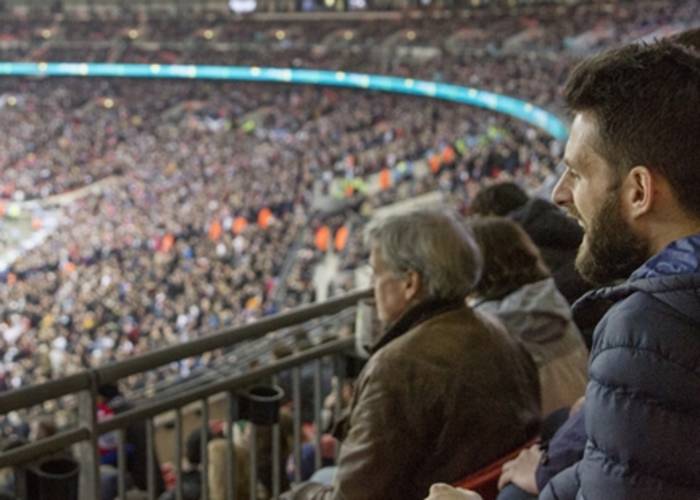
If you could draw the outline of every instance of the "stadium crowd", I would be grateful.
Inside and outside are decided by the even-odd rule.
[[[6,200],[42,199],[62,212],[62,226],[10,266],[0,291],[2,314],[0,391],[40,382],[201,336],[218,328],[249,322],[276,311],[315,300],[310,270],[323,254],[312,243],[313,230],[325,223],[337,228],[346,221],[314,213],[314,193],[327,191],[335,177],[363,177],[403,163],[426,162],[431,174],[418,180],[409,174],[372,200],[357,198],[355,222],[362,226],[373,208],[430,191],[441,190],[464,215],[479,190],[497,181],[514,179],[533,188],[552,175],[563,146],[534,128],[488,112],[406,97],[305,87],[113,80],[31,81],[4,77],[0,82],[0,126],[9,133],[0,138],[0,192]],[[533,273],[519,282],[477,284],[478,256],[463,270],[463,288],[447,292],[428,314],[455,313],[445,328],[466,322],[495,339],[489,354],[509,361],[513,384],[493,406],[513,410],[511,435],[504,434],[466,468],[473,471],[536,436],[532,426],[545,411],[573,404],[583,391],[582,341],[564,300],[529,237],[514,227]],[[449,80],[515,95],[558,109],[558,91],[575,58],[570,49],[574,36],[592,25],[601,37],[588,49],[626,40],[687,19],[689,4],[679,3],[672,8],[636,9],[628,5],[611,13],[628,23],[618,30],[605,30],[596,14],[580,17],[554,34],[537,26],[525,52],[512,53],[505,45],[419,63],[390,58],[366,61],[351,52],[345,60],[329,49],[313,61],[298,58],[299,66],[322,67]],[[551,387],[553,362],[528,330],[517,332],[529,355],[463,303],[468,291],[473,308],[498,315],[512,334],[512,304],[534,290],[544,294],[567,326],[558,337],[567,355],[569,388]],[[387,498],[408,498],[428,489],[434,478],[465,471],[465,460],[419,468],[411,483],[389,484],[394,464],[384,464],[386,475],[372,485]],[[255,64],[256,52],[236,51],[225,54],[175,48],[144,54],[126,48],[122,54],[125,62],[156,54],[156,62],[211,62]],[[296,498],[325,498],[353,485],[352,463],[367,467],[351,447],[342,450],[335,490],[309,483],[296,490]],[[186,377],[193,369],[215,362],[210,354],[152,373],[152,380],[132,379],[124,388],[129,392],[171,377]],[[272,66],[307,44],[318,44],[343,28],[331,26],[304,42],[302,35],[268,57]],[[400,325],[392,323],[407,311],[379,304],[380,319],[401,336],[426,319],[419,314]],[[591,466],[600,450],[586,450],[588,469],[579,477],[540,486],[548,494],[605,474]],[[476,254],[489,244],[489,229],[502,233],[512,230],[491,219],[474,225],[475,241],[464,252]],[[374,273],[387,271],[388,249],[378,258],[377,247],[386,244],[380,231],[370,236]],[[119,26],[105,32],[71,30],[66,23],[66,39],[109,39],[123,34]],[[429,26],[416,26],[408,40],[445,48],[447,40],[435,40]],[[354,233],[342,267],[354,269],[365,256]],[[161,31],[156,26],[147,30],[164,38],[200,33],[188,24]],[[402,307],[416,306],[423,292],[421,280],[405,282],[416,292],[405,297]],[[355,406],[377,388],[361,376]],[[578,214],[580,200],[565,198],[560,182],[557,202]],[[39,57],[61,58],[71,53],[50,46]],[[585,408],[601,408],[605,398],[593,392]],[[380,374],[389,350],[369,361]],[[464,423],[463,409],[454,407],[447,421]],[[384,27],[376,34],[389,44],[394,32]],[[438,449],[434,460],[440,460],[458,440]],[[483,279],[496,277],[485,259]],[[298,255],[288,277],[280,271]],[[281,43],[277,25],[266,33]],[[226,34],[226,26],[207,27]],[[644,248],[637,257],[654,256]],[[282,279],[286,296],[277,294]],[[687,493],[678,485],[678,499]],[[443,219],[436,227],[454,224]],[[473,388],[450,386],[446,391]]]
[[[136,100],[152,83],[106,81],[94,88],[81,81],[72,81],[66,87],[31,82],[28,96],[43,92],[59,95],[74,87],[83,103],[54,113],[64,116],[62,129],[41,144],[14,143],[30,149],[40,165],[59,155],[69,164],[83,160],[83,171],[97,172],[109,164],[97,191],[63,206],[65,225],[13,264],[7,275],[13,284],[2,289],[6,324],[14,333],[5,336],[6,376],[14,387],[63,375],[81,368],[118,360],[162,345],[185,340],[218,327],[245,322],[283,307],[310,301],[314,295],[308,280],[291,288],[284,304],[274,304],[275,281],[296,235],[309,219],[314,180],[329,174],[327,166],[361,176],[402,161],[418,160],[460,140],[465,144],[443,175],[427,180],[423,191],[443,184],[446,190],[463,189],[468,180],[491,176],[492,170],[511,171],[534,160],[551,170],[550,141],[543,134],[510,121],[460,107],[383,95],[358,95],[345,91],[267,87],[266,91],[248,86],[173,83],[161,84],[161,99]],[[10,118],[31,100],[20,91]],[[264,209],[272,215],[261,227],[258,219]],[[34,364],[31,352],[47,357],[45,362]],[[105,93],[115,106],[104,107]],[[244,131],[247,123],[255,123],[255,130]],[[280,169],[280,175],[270,176],[271,168]],[[91,130],[96,130],[101,141],[94,141]],[[46,185],[56,185],[49,176]]]

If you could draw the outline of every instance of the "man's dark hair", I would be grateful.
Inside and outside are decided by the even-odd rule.
[[[673,36],[671,39],[672,42],[700,52],[700,28],[696,28],[694,29],[688,30]]]
[[[489,215],[504,216],[526,204],[529,198],[525,191],[519,186],[512,182],[501,182],[481,189],[474,199],[471,205],[471,209],[472,213],[485,216]]]
[[[613,168],[618,176],[623,177],[634,166],[645,166],[663,175],[668,181],[680,204],[691,215],[700,218],[700,149],[695,139],[700,128],[700,55],[693,47],[699,35],[687,32],[673,38],[648,44],[635,44],[612,50],[583,61],[572,72],[566,84],[564,93],[567,105],[574,112],[590,112],[597,122],[599,134],[598,144],[594,145],[598,152]]]
[[[121,395],[121,394],[117,385],[113,383],[108,384],[103,384],[98,387],[97,391],[98,395],[103,397],[109,401]]]

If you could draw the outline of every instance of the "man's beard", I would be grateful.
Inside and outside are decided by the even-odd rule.
[[[584,240],[579,248],[576,260],[576,268],[583,278],[595,285],[602,285],[611,283],[617,280],[626,279],[650,257],[650,244],[632,232],[622,215],[619,199],[619,191],[616,189],[608,194],[601,207],[590,221]]]

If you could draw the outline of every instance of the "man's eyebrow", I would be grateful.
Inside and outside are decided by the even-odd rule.
[[[566,158],[562,158],[562,162],[567,169],[577,172],[581,173],[580,172],[586,169],[587,165],[588,157],[584,156],[575,164],[571,161]]]

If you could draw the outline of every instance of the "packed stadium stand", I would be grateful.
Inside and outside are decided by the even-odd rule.
[[[378,214],[411,200],[432,199],[466,217],[478,191],[497,182],[514,181],[534,195],[551,189],[565,144],[537,126],[494,111],[426,98],[332,87],[197,80],[13,76],[0,75],[0,396],[106,368],[91,385],[102,423],[140,407],[234,376],[234,386],[272,380],[286,388],[283,415],[272,436],[258,428],[257,443],[239,426],[235,450],[209,446],[208,475],[197,472],[207,445],[195,429],[212,423],[212,435],[229,434],[235,399],[224,385],[217,392],[230,394],[199,407],[148,413],[160,417],[126,433],[127,444],[92,436],[103,462],[120,471],[123,459],[108,461],[105,456],[125,454],[145,476],[130,483],[156,498],[193,498],[180,491],[189,472],[208,484],[200,498],[217,498],[211,467],[235,469],[240,489],[223,480],[232,496],[268,499],[334,461],[336,452],[327,422],[349,403],[345,382],[354,376],[356,359],[344,356],[360,323],[361,295],[338,298],[368,285],[364,229]],[[55,2],[55,10],[0,1],[0,63],[118,63],[256,66],[378,74],[456,84],[518,98],[566,120],[560,88],[573,65],[587,54],[629,42],[666,36],[700,24],[700,12],[695,1],[575,2],[480,2],[448,9],[422,1],[419,6],[321,15],[240,16],[204,4],[187,12],[181,5],[123,9]],[[27,405],[0,412],[3,449],[44,436],[34,428],[49,421],[53,432],[71,432],[87,424],[82,381],[73,390],[45,400],[27,396]],[[108,372],[110,367],[195,341],[197,352],[173,351],[155,365]],[[0,491],[39,499],[14,487],[23,475],[0,475]],[[296,317],[299,309],[335,296],[340,305]],[[81,499],[89,500],[84,485],[97,473],[81,464]],[[281,460],[263,463],[282,432]],[[163,468],[165,482],[145,477],[147,471]],[[280,370],[264,370],[285,359],[301,360]],[[264,324],[264,320],[291,313],[289,322]],[[116,480],[112,500],[130,485]],[[119,397],[124,406],[108,406]]]

